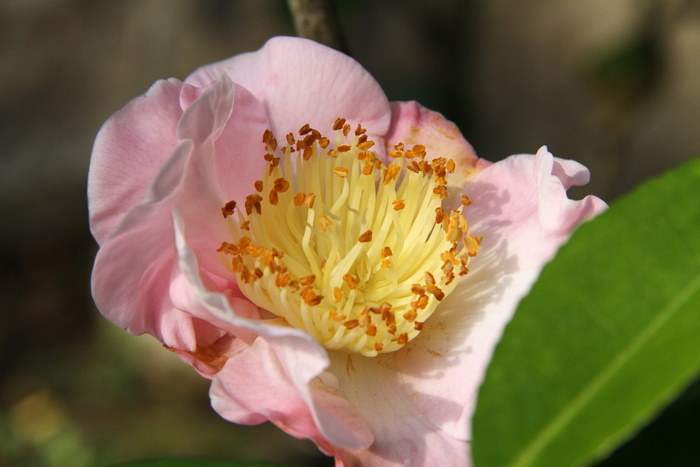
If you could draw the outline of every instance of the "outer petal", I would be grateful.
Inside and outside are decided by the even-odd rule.
[[[271,130],[279,137],[289,132],[295,132],[306,123],[326,133],[337,117],[343,117],[354,123],[360,122],[373,135],[384,135],[389,127],[390,111],[386,96],[377,82],[361,65],[348,56],[310,40],[290,37],[276,37],[269,40],[259,51],[238,55],[223,61],[200,68],[186,79],[187,83],[203,86],[218,78],[222,72],[227,73],[233,81],[245,87],[264,103],[272,124]]]
[[[366,423],[356,412],[349,402],[339,395],[335,387],[324,384],[319,376],[302,383],[307,385],[317,411],[323,410],[333,415],[323,422],[317,423],[318,414],[314,414],[297,387],[298,381],[289,377],[289,370],[283,366],[271,344],[261,338],[255,341],[251,347],[229,359],[223,370],[215,376],[210,393],[213,407],[221,416],[235,423],[256,424],[269,420],[292,436],[312,439],[323,452],[333,455],[340,446],[357,449],[367,448],[373,442],[373,436]],[[326,378],[333,379],[332,375],[326,374]]]
[[[88,193],[91,231],[100,245],[107,236],[125,216],[128,211],[142,201],[151,182],[160,168],[171,155],[179,143],[175,136],[175,129],[182,113],[178,98],[182,83],[174,79],[156,82],[145,95],[136,98],[115,114],[101,127],[94,144],[88,178]]]
[[[588,220],[606,208],[605,203],[593,196],[575,202],[566,198],[566,187],[587,180],[587,171],[579,164],[554,158],[543,148],[535,155],[514,156],[490,166],[478,174],[465,190],[474,204],[465,210],[471,233],[483,236],[481,250],[469,265],[470,273],[462,279],[456,290],[443,302],[410,348],[398,355],[397,368],[418,394],[413,401],[431,421],[456,437],[471,436],[465,429],[473,411],[476,394],[494,347],[522,297],[528,292],[542,268],[552,257],[578,223]],[[450,411],[451,406],[460,407],[457,411]]]
[[[168,296],[171,277],[175,266],[175,253],[172,229],[166,222],[168,213],[165,209],[172,205],[177,194],[182,191],[182,170],[192,156],[193,146],[188,140],[180,146],[160,172],[151,191],[152,201],[143,203],[130,212],[108,240],[104,242],[97,255],[92,277],[92,293],[98,308],[104,315],[116,324],[135,334],[148,333],[152,334],[168,346],[195,351],[203,339],[212,342],[220,337],[221,333],[214,327],[202,321],[194,321],[174,308]],[[198,198],[193,201],[199,207],[206,209],[206,199]],[[204,329],[206,337],[197,332],[197,326]]]
[[[433,396],[435,405],[431,407],[414,403],[420,395],[420,388],[416,387],[397,364],[400,354],[412,349],[413,343],[401,351],[372,358],[346,354],[335,354],[332,359],[331,370],[339,379],[341,392],[370,424],[375,434],[375,442],[369,449],[361,451],[343,450],[336,454],[346,466],[406,466],[410,467],[427,466],[464,467],[468,461],[468,443],[447,433],[428,416],[432,412],[442,410],[440,417],[452,418],[463,408],[455,401]],[[442,377],[442,368],[421,376],[430,380],[432,386],[442,387],[445,383]],[[449,393],[449,389],[445,388],[445,393]]]
[[[249,348],[230,356],[223,368],[214,378],[211,393],[213,407],[224,417],[237,423],[255,424],[270,420],[294,436],[313,439],[325,452],[331,453],[334,445],[360,450],[370,445],[374,437],[365,422],[359,418],[351,406],[337,394],[337,384],[331,374],[322,374],[328,365],[328,358],[324,349],[305,332],[273,322],[245,319],[231,309],[229,300],[222,294],[205,287],[196,257],[185,240],[183,219],[176,213],[175,219],[176,241],[179,254],[179,268],[188,281],[179,287],[179,305],[190,314],[205,320],[234,335],[242,335],[248,332],[259,336]]]
[[[222,240],[230,235],[226,223],[222,221],[220,208],[223,203],[216,183],[214,143],[213,139],[225,133],[234,100],[234,87],[227,77],[202,94],[188,109],[177,127],[178,135],[185,139],[157,174],[143,202],[131,210],[98,252],[93,273],[93,295],[99,308],[109,319],[135,334],[151,333],[169,347],[194,352],[220,338],[222,331],[203,320],[195,319],[174,307],[170,296],[170,285],[176,271],[176,256],[171,214],[174,207],[179,207],[184,218],[193,220],[189,234],[193,249],[210,253],[205,256],[207,270],[214,273],[225,271],[215,253]],[[245,120],[247,108],[235,113]]]

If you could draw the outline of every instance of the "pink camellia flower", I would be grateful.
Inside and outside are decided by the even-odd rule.
[[[469,422],[479,384],[501,331],[545,264],[578,224],[606,208],[595,196],[576,201],[567,199],[566,189],[588,182],[588,170],[576,162],[554,158],[544,147],[534,155],[518,155],[494,164],[479,159],[452,123],[414,102],[389,102],[377,83],[358,63],[343,54],[302,38],[273,38],[260,50],[200,68],[184,81],[160,81],[109,119],[99,132],[93,149],[88,186],[91,229],[99,245],[91,286],[97,306],[106,317],[130,333],[150,333],[211,381],[212,407],[227,420],[245,425],[269,421],[295,437],[312,439],[324,453],[334,456],[338,465],[466,465],[469,461]]]

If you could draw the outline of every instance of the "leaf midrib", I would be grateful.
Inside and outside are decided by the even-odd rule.
[[[644,329],[638,336],[634,339],[587,385],[579,393],[557,416],[553,418],[525,448],[516,456],[511,464],[513,466],[529,466],[544,448],[577,414],[581,412],[607,382],[627,364],[657,333],[700,289],[700,274],[696,274],[692,280],[680,291]]]

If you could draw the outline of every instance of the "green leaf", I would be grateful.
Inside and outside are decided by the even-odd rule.
[[[497,348],[481,389],[473,423],[473,455],[476,466],[566,466],[592,463],[630,436],[693,380],[700,367],[700,159],[644,185],[594,220],[581,226],[551,264],[547,265],[528,297],[524,299]]]

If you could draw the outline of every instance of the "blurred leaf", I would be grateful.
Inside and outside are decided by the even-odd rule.
[[[585,464],[600,458],[629,436],[690,383],[700,368],[700,206],[698,191],[700,184],[700,160],[696,160],[639,188],[598,218],[580,227],[550,265],[546,266],[529,296],[524,299],[496,351],[479,394],[473,429],[473,453],[476,466],[565,466]]]
[[[605,99],[611,99],[621,103],[630,104],[647,97],[657,84],[662,67],[662,58],[658,41],[655,37],[641,36],[634,41],[623,44],[606,52],[590,65],[587,76],[590,86]]]
[[[588,64],[586,74],[588,83],[601,99],[609,104],[625,107],[639,103],[650,96],[657,88],[666,67],[664,56],[666,52],[664,45],[666,33],[664,22],[659,20],[667,8],[664,2],[652,2],[647,4],[640,16],[641,20],[632,36],[623,41],[610,44],[607,49],[600,51],[592,62]]]
[[[281,464],[261,463],[250,463],[230,462],[205,460],[183,459],[154,459],[152,460],[144,460],[131,462],[119,465],[118,467],[285,467]]]

